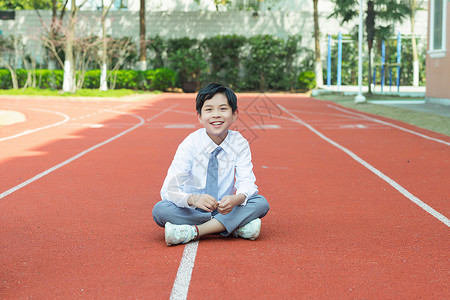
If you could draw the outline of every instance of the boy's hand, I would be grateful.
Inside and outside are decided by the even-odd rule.
[[[192,194],[188,199],[188,204],[204,210],[208,212],[210,212],[218,208],[218,204],[217,200],[213,197],[207,194],[203,194],[199,195]]]
[[[232,211],[234,207],[241,204],[245,201],[245,197],[242,193],[238,195],[229,195],[225,196],[218,202],[218,206],[217,209],[219,213],[223,215],[227,214]]]

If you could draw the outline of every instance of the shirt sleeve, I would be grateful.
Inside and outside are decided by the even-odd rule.
[[[187,202],[187,198],[191,195],[183,191],[183,186],[189,178],[192,167],[193,161],[193,156],[189,152],[189,140],[185,139],[179,146],[177,150],[173,160],[169,168],[161,190],[161,198],[172,202],[176,205],[180,207],[190,207]]]
[[[235,184],[236,190],[236,194],[244,194],[246,197],[244,203],[241,205],[246,205],[248,198],[258,193],[258,189],[255,183],[256,179],[253,170],[253,165],[251,159],[251,153],[249,145],[245,139],[242,149],[237,156],[236,163],[236,173],[235,177],[236,181]]]

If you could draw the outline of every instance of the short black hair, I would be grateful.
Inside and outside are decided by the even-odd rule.
[[[201,89],[198,93],[196,99],[196,108],[197,112],[201,115],[201,110],[203,106],[205,101],[213,98],[215,94],[219,93],[223,93],[226,97],[228,99],[228,103],[232,109],[233,114],[238,108],[237,105],[237,97],[235,93],[229,88],[221,84],[217,83],[212,83],[207,86]]]

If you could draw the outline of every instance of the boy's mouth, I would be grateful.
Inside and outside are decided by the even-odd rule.
[[[219,127],[225,122],[219,121],[214,121],[216,122],[211,122],[210,124],[215,127]]]

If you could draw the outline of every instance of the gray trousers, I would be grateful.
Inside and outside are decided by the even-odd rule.
[[[239,205],[233,208],[233,209],[230,213],[223,215],[217,212],[218,211],[208,212],[200,209],[182,208],[169,201],[163,200],[156,203],[153,209],[153,216],[154,220],[159,226],[164,227],[167,221],[168,222],[179,225],[200,225],[214,218],[220,222],[226,229],[226,231],[219,234],[227,236],[239,227],[257,218],[261,218],[265,216],[269,210],[269,205],[266,199],[262,196],[257,194],[249,198],[245,206]]]

